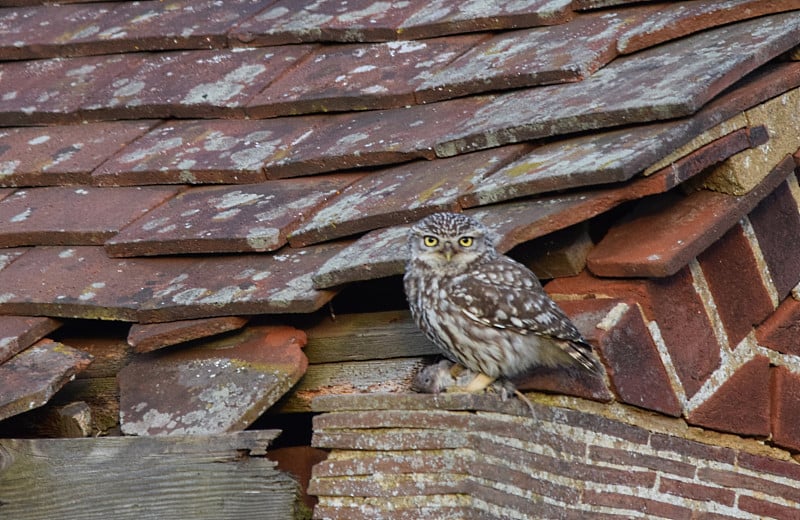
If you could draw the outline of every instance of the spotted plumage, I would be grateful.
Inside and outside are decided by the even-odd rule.
[[[412,227],[409,236],[410,259],[407,264],[404,285],[413,317],[420,328],[430,340],[438,346],[446,357],[476,373],[485,375],[482,385],[475,385],[470,390],[481,390],[499,377],[513,377],[524,373],[537,366],[553,366],[576,365],[595,373],[600,372],[600,366],[590,345],[559,307],[544,291],[537,277],[525,266],[496,251],[486,227],[471,217],[454,213],[437,213],[422,220]]]

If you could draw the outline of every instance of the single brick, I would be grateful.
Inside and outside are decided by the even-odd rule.
[[[668,451],[679,455],[685,460],[690,460],[690,458],[733,464],[736,460],[736,453],[733,449],[705,444],[692,440],[659,433],[652,433],[650,440],[650,444],[653,449],[657,451]]]
[[[639,467],[646,468],[668,474],[689,478],[693,477],[696,470],[696,466],[692,464],[667,458],[644,454],[626,448],[608,448],[600,446],[589,446],[589,458],[594,462],[601,462],[608,463],[630,467]]]
[[[781,298],[785,297],[800,280],[800,243],[797,239],[800,234],[800,215],[797,204],[791,193],[788,182],[784,182],[768,196],[750,213],[749,218],[754,230],[777,291]]]
[[[797,518],[798,512],[796,508],[782,505],[745,495],[739,498],[739,509],[765,517],[788,520]]]
[[[659,517],[675,519],[684,519],[689,520],[692,516],[692,510],[681,506],[654,500],[629,494],[623,494],[590,490],[585,490],[582,501],[589,505],[604,506],[616,509],[644,512],[655,517]]]
[[[655,345],[637,305],[632,300],[626,301],[602,299],[559,302],[561,307],[567,312],[584,335],[597,349],[606,366],[614,392],[619,400],[625,403],[675,416],[680,416],[681,408]]]
[[[769,359],[764,356],[757,356],[734,372],[718,390],[687,416],[687,423],[721,431],[744,435],[769,436],[770,430]]]
[[[737,494],[731,490],[717,487],[714,487],[662,477],[659,490],[660,492],[685,498],[695,500],[706,502],[713,502],[729,506],[733,506]]]
[[[764,320],[774,310],[766,287],[762,283],[759,268],[749,242],[741,225],[737,225],[699,256],[698,260],[713,297],[716,308],[728,337],[729,347],[734,348],[751,330],[754,325]]]
[[[584,295],[602,298],[616,298],[631,299],[640,304],[647,320],[655,320],[687,397],[694,395],[701,387],[710,374],[718,367],[720,360],[719,346],[702,302],[694,287],[691,272],[687,267],[672,276],[658,279],[599,279],[586,272],[574,277],[556,279],[547,285],[547,292],[556,295]]]
[[[779,306],[756,330],[756,337],[759,345],[787,354],[800,355],[800,320],[800,302],[791,297],[787,297]]]
[[[791,372],[787,367],[772,367],[770,382],[772,398],[771,419],[772,438],[774,443],[780,446],[796,451],[800,450],[800,416],[796,413],[800,406],[800,375]]]

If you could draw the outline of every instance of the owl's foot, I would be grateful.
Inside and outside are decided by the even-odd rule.
[[[478,373],[470,383],[465,387],[464,391],[471,393],[478,393],[484,391],[488,387],[497,379],[486,375],[482,373]]]
[[[514,393],[517,397],[519,399],[526,404],[531,413],[531,415],[535,417],[536,415],[533,403],[521,392],[515,388]]]

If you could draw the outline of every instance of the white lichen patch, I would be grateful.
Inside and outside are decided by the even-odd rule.
[[[248,82],[266,70],[266,66],[259,64],[245,64],[225,75],[221,80],[215,82],[199,84],[192,88],[182,101],[182,103],[189,104],[201,104],[224,105],[240,94]]]
[[[166,217],[161,217],[152,219],[142,224],[141,229],[145,231],[154,231],[167,225],[170,223],[170,218],[165,216]]]
[[[138,149],[123,155],[119,159],[121,163],[138,163],[152,157],[155,157],[179,147],[183,144],[183,139],[180,137],[173,137],[155,141],[151,146]]]
[[[273,249],[278,245],[280,245],[280,234],[278,229],[271,227],[254,227],[249,229],[246,238],[246,242],[248,246],[255,251],[267,251]]]
[[[30,145],[36,145],[43,144],[49,141],[52,138],[48,135],[41,135],[29,140],[28,143]]]
[[[30,217],[32,213],[32,208],[26,208],[25,210],[16,215],[9,220],[13,223],[18,223],[26,221]]]
[[[15,160],[11,161],[0,161],[0,176],[6,176],[11,175],[15,173],[20,164],[20,160]]]

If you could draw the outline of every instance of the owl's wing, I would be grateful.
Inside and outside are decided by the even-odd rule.
[[[592,372],[599,372],[598,362],[592,353],[593,349],[566,315],[544,291],[538,279],[528,268],[510,258],[501,256],[493,262],[483,264],[477,269],[455,278],[451,284],[450,301],[461,309],[462,313],[474,321],[499,329],[506,329],[523,335],[532,334],[551,338],[577,362]]]

